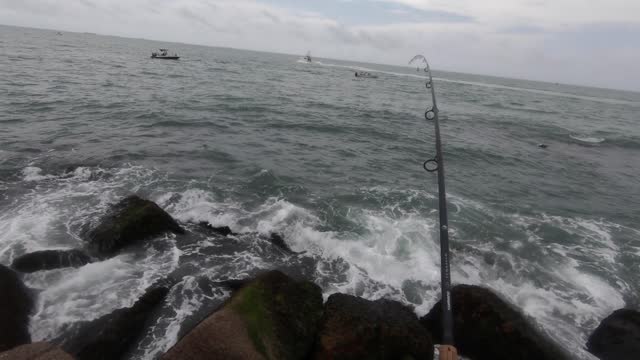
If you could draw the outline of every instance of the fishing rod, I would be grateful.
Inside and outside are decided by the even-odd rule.
[[[431,94],[432,102],[432,106],[425,111],[425,117],[427,121],[433,121],[435,130],[435,143],[436,153],[435,157],[424,162],[423,166],[426,171],[431,172],[437,172],[438,182],[440,248],[441,252],[441,291],[442,325],[443,327],[442,342],[439,347],[439,356],[440,360],[457,360],[457,351],[454,345],[453,330],[453,319],[451,303],[451,287],[450,264],[449,238],[445,183],[444,158],[443,160],[438,112],[435,91],[431,72],[429,64],[425,57],[421,55],[417,55],[408,63],[423,62],[425,66],[424,71],[429,75],[425,86]]]

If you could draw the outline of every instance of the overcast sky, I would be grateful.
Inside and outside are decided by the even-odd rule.
[[[78,31],[209,45],[303,54],[309,49],[315,56],[401,65],[418,52],[425,54],[436,69],[628,89],[640,90],[640,0],[321,0],[315,1],[293,0],[0,0],[0,24]]]

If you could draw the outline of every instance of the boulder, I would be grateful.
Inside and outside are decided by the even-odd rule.
[[[240,289],[245,286],[253,280],[254,279],[248,278],[244,278],[242,279],[230,279],[214,282],[213,283],[214,286],[219,286],[232,291],[236,291]]]
[[[49,270],[68,267],[79,267],[91,262],[90,257],[81,250],[74,249],[70,250],[49,250],[39,251],[23,255],[14,260],[11,266],[16,270],[25,273],[30,273],[43,270]]]
[[[0,351],[5,351],[13,348],[19,345],[30,343],[31,340],[28,328],[29,322],[29,315],[33,308],[33,302],[30,292],[14,271],[0,264]]]
[[[510,360],[514,359],[527,360],[562,360],[571,358],[555,343],[546,336],[521,313],[490,290],[481,287],[468,285],[458,285],[452,288],[452,306],[454,321],[454,339],[458,352],[463,355],[475,360]],[[436,342],[441,341],[442,334],[441,303],[439,302],[420,320],[433,336]]]
[[[0,360],[74,360],[73,357],[58,347],[44,342],[38,342],[19,346],[9,351],[0,353]]]
[[[302,359],[307,357],[312,349],[322,312],[322,296],[320,288],[315,284],[304,281],[295,281],[279,271],[270,271],[259,276],[236,292],[223,306],[198,325],[164,355],[163,360],[189,359],[194,360],[203,359]]]
[[[199,226],[204,229],[211,233],[224,236],[232,235],[236,235],[228,226],[224,226],[216,227],[207,222],[201,222],[200,221]]]
[[[640,356],[640,312],[629,309],[622,309],[614,312],[602,321],[589,338],[587,344],[587,350],[602,360],[607,360],[612,359],[621,360],[638,359]]]
[[[326,304],[321,326],[313,358],[322,359],[433,359],[433,343],[430,335],[420,323],[412,308],[406,306],[396,301],[382,299],[371,301],[345,294],[332,294]]]
[[[286,253],[293,254],[295,254],[295,252],[291,250],[291,249],[280,234],[276,233],[271,233],[269,239],[270,242],[274,245],[282,250]]]
[[[115,310],[111,313],[92,321],[75,324],[70,327],[58,338],[53,341],[79,360],[98,360],[117,359],[127,352],[143,332],[152,312],[159,306],[169,292],[170,286],[152,286],[132,307]]]
[[[137,241],[161,235],[168,232],[183,234],[184,230],[173,218],[156,204],[133,195],[126,198],[115,205],[101,220],[98,226],[89,232],[88,237],[91,250],[100,255],[112,255],[124,247]]]

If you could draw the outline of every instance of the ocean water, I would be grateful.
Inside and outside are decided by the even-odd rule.
[[[38,305],[30,323],[34,340],[49,340],[73,322],[93,319],[133,303],[151,283],[170,275],[180,280],[129,358],[150,360],[169,348],[185,330],[221,303],[230,293],[208,281],[247,277],[261,269],[274,268],[313,279],[327,295],[340,291],[372,299],[387,297],[413,305],[419,315],[426,313],[439,298],[439,250],[437,232],[437,186],[435,176],[422,170],[422,162],[434,155],[433,126],[422,117],[428,103],[424,75],[411,68],[318,59],[308,65],[295,56],[72,33],[0,26],[0,264],[9,265],[15,257],[35,250],[83,247],[82,236],[116,200],[133,192],[155,201],[183,223],[206,221],[248,234],[222,240],[200,234],[156,239],[108,260],[77,268],[26,274],[25,283],[39,291]],[[434,71],[446,163],[452,237],[452,282],[488,286],[512,302],[579,359],[594,359],[583,350],[586,339],[602,318],[618,308],[640,304],[640,94],[628,92]],[[271,232],[280,232],[299,255],[284,254],[263,238]],[[182,55],[181,61],[149,60],[151,50],[166,46]],[[374,71],[380,78],[353,82],[354,71]]]

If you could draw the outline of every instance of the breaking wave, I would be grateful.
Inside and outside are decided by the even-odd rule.
[[[361,189],[356,195],[364,199],[375,199],[378,207],[351,207],[338,211],[345,221],[357,225],[339,232],[326,223],[326,210],[312,210],[278,197],[270,197],[253,207],[229,197],[225,198],[197,184],[171,185],[162,173],[136,166],[110,169],[78,167],[69,174],[44,174],[40,168],[28,167],[22,171],[24,182],[37,182],[40,187],[20,199],[0,217],[0,261],[10,263],[14,257],[33,250],[80,247],[83,224],[93,224],[109,205],[130,191],[142,193],[166,208],[175,218],[187,223],[207,221],[214,225],[229,225],[234,231],[256,235],[236,238],[237,244],[218,244],[206,237],[184,242],[168,237],[154,240],[138,251],[75,269],[65,269],[30,274],[24,279],[29,286],[41,291],[31,325],[34,340],[48,340],[68,323],[97,318],[118,308],[131,305],[150,284],[172,274],[181,274],[180,281],[171,291],[167,305],[131,358],[152,358],[166,350],[177,340],[183,325],[193,322],[229,295],[224,289],[202,289],[200,279],[223,279],[247,276],[262,268],[281,267],[297,273],[306,273],[322,286],[325,296],[335,292],[351,293],[371,299],[382,297],[392,298],[414,306],[418,314],[425,314],[439,298],[439,253],[435,214],[420,207],[437,201],[429,192],[378,187]],[[587,335],[601,317],[625,305],[624,294],[632,288],[618,273],[617,255],[623,250],[613,239],[621,232],[638,232],[620,225],[595,220],[539,215],[504,214],[471,200],[451,195],[453,236],[454,241],[452,276],[455,283],[479,284],[494,289],[537,321],[545,330],[575,352],[580,354]],[[258,237],[273,232],[283,233],[291,249],[304,253],[296,258],[269,253]],[[505,222],[515,235],[482,236],[478,233],[484,219]]]

